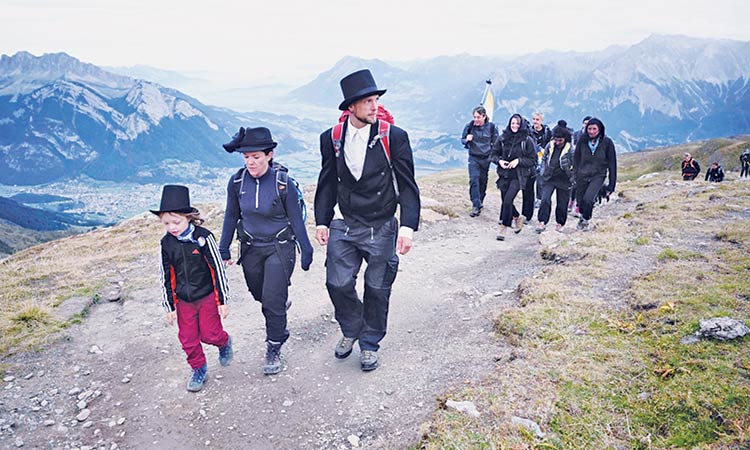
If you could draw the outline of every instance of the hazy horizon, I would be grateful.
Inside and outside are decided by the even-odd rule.
[[[85,62],[108,67],[129,67],[139,65],[186,74],[210,74],[212,80],[234,80],[255,85],[272,84],[300,84],[309,81],[347,55],[396,63],[433,57],[466,54],[481,56],[513,56],[550,50],[583,52],[598,51],[613,45],[630,46],[654,34],[750,41],[750,29],[745,22],[750,15],[750,4],[734,0],[651,2],[647,0],[632,0],[624,7],[620,2],[606,1],[593,4],[583,0],[567,0],[564,5],[548,0],[541,0],[525,5],[484,2],[476,5],[437,3],[424,0],[405,2],[386,0],[374,4],[361,1],[333,0],[320,3],[295,0],[280,3],[224,2],[219,8],[189,1],[164,0],[156,3],[143,0],[113,0],[105,3],[88,0],[0,0],[4,12],[0,21],[0,53],[10,55],[22,50],[35,54],[64,52]]]

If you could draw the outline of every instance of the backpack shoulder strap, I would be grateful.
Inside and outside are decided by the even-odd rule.
[[[378,120],[378,135],[382,143],[385,154],[389,164],[392,166],[391,159],[391,155],[389,142],[390,124],[386,121],[382,120]]]
[[[340,151],[342,146],[343,130],[344,122],[340,122],[332,127],[331,132],[331,137],[333,145],[335,157],[339,158]]]
[[[276,187],[277,195],[280,199],[285,206],[285,204],[288,188],[288,172],[280,170],[276,170]]]
[[[286,204],[288,187],[288,174],[286,171],[275,169],[276,171],[275,177],[276,183],[276,192],[278,197],[288,218],[288,212],[286,208]]]
[[[233,177],[233,187],[239,199],[244,192],[244,185],[245,173],[247,169],[243,167],[236,172]]]

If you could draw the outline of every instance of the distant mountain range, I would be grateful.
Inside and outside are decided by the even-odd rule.
[[[461,55],[394,64],[378,60],[363,60],[347,57],[306,85],[289,94],[301,102],[333,106],[339,102],[340,93],[334,88],[340,78],[353,70],[365,67],[371,68],[380,87],[389,89],[381,100],[409,130],[431,130],[433,135],[415,145],[416,149],[457,155],[462,162],[465,156],[458,142],[459,133],[470,118],[472,108],[480,102],[485,79],[490,77],[496,101],[495,122],[503,128],[512,113],[519,112],[529,118],[534,111],[544,112],[547,124],[553,125],[562,117],[572,128],[580,128],[582,116],[593,115],[603,119],[608,134],[614,139],[620,151],[635,151],[651,147],[743,133],[750,129],[750,42],[654,35],[631,47],[612,47],[600,52],[583,53],[550,51],[512,58]],[[448,148],[422,148],[427,144],[433,144],[446,134],[451,137]]]
[[[239,113],[229,109],[207,105],[178,90],[157,83],[184,86],[203,81],[173,72],[143,67],[111,69],[119,74],[83,62],[63,53],[34,56],[25,52],[0,58],[0,184],[32,185],[84,175],[100,180],[155,182],[191,177],[176,162],[222,167],[239,165],[236,155],[227,155],[219,146],[242,125],[269,126],[291,166],[298,159],[312,179],[317,163],[318,134],[335,120],[341,96],[338,81],[346,74],[363,67],[371,68],[380,87],[389,89],[382,100],[396,118],[396,123],[410,132],[417,166],[435,170],[465,163],[465,150],[460,146],[459,135],[473,108],[479,103],[485,79],[491,78],[496,101],[495,122],[503,128],[512,113],[544,112],[550,126],[562,117],[575,129],[585,114],[600,117],[621,152],[708,138],[746,133],[750,126],[750,42],[691,38],[682,36],[652,36],[630,47],[612,47],[596,53],[546,52],[516,57],[458,55],[395,63],[346,57],[309,83],[289,91],[279,86],[260,87],[242,86],[231,92],[233,107],[253,103],[242,98],[266,99],[268,112]],[[225,99],[227,91],[206,98]]]
[[[23,51],[11,57],[3,55],[0,59],[0,184],[32,185],[84,175],[101,180],[125,180],[149,182],[179,179],[179,173],[171,169],[175,162],[196,162],[212,166],[241,165],[236,155],[229,155],[220,147],[241,125],[267,126],[275,130],[274,137],[290,153],[304,151],[309,137],[305,133],[311,124],[294,117],[266,113],[242,114],[229,110],[208,106],[178,91],[150,82],[111,73],[62,53],[36,57]],[[183,174],[188,180],[192,174]]]

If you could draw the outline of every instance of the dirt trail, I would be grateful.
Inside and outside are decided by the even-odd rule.
[[[292,449],[353,448],[352,436],[359,438],[359,448],[402,448],[419,440],[419,427],[436,407],[436,398],[456,386],[481,380],[510,351],[492,338],[492,312],[510,299],[519,280],[539,269],[537,236],[530,227],[504,242],[494,241],[497,207],[489,206],[479,219],[463,218],[427,223],[417,235],[415,248],[402,261],[391,299],[388,333],[379,352],[382,367],[370,374],[360,371],[357,350],[344,362],[333,358],[333,348],[340,335],[338,325],[331,320],[333,310],[324,287],[324,250],[317,246],[311,271],[296,270],[290,294],[294,302],[289,315],[291,338],[283,349],[285,370],[276,377],[262,376],[264,326],[259,304],[251,299],[237,266],[228,270],[233,297],[231,316],[224,323],[235,344],[235,359],[230,367],[219,367],[216,348],[207,348],[210,380],[201,393],[193,394],[184,391],[189,371],[174,328],[165,325],[157,279],[146,289],[132,290],[126,278],[124,302],[96,305],[83,323],[73,327],[65,338],[39,353],[22,355],[7,362],[15,380],[4,383],[0,405],[0,447],[49,448],[141,448]],[[90,416],[79,423],[79,397],[85,402]],[[497,190],[488,194],[487,205],[499,205]],[[155,255],[148,267],[158,267]]]

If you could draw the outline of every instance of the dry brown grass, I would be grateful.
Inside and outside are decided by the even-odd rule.
[[[158,244],[164,231],[158,219],[149,212],[122,222],[115,226],[61,239],[32,247],[14,254],[0,262],[0,355],[36,347],[47,342],[70,323],[55,320],[52,310],[66,299],[75,296],[89,296],[94,298],[103,286],[127,278],[129,288],[136,288],[159,282],[155,272],[158,267]],[[206,225],[215,232],[219,232],[224,211],[217,205],[202,205],[203,214],[210,219]],[[26,317],[25,311],[33,311],[32,316]],[[19,321],[18,316],[27,318]]]

